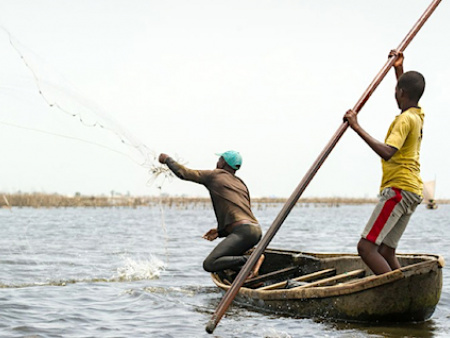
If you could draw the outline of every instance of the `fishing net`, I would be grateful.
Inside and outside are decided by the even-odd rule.
[[[9,44],[21,59],[24,65],[32,75],[34,84],[43,100],[51,109],[55,109],[77,120],[84,126],[88,128],[95,128],[109,132],[115,136],[119,145],[107,145],[66,135],[28,127],[2,121],[0,123],[14,127],[42,132],[56,136],[70,138],[83,142],[87,142],[111,151],[124,155],[148,171],[149,175],[147,186],[155,186],[160,189],[166,181],[172,179],[173,175],[169,169],[158,162],[158,153],[145,144],[114,119],[98,104],[84,95],[57,71],[24,45],[5,28],[0,26],[2,46]],[[18,90],[23,89],[12,86],[6,88],[3,84],[1,89]]]

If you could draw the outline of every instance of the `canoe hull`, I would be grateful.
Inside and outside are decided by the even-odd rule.
[[[442,274],[436,274],[430,282],[430,277],[420,276],[413,277],[409,280],[402,280],[396,283],[371,289],[370,292],[363,291],[347,295],[316,298],[281,299],[269,300],[261,299],[261,297],[241,294],[235,299],[242,304],[249,305],[269,312],[301,318],[330,318],[338,320],[353,321],[407,322],[418,321],[425,321],[431,317],[440,298],[440,291],[427,292],[430,283],[438,287],[442,285]],[[392,295],[396,295],[396,301],[392,301]]]
[[[403,261],[412,263],[398,270],[379,276],[373,276],[368,270],[366,277],[346,283],[322,287],[267,290],[262,290],[246,287],[241,288],[236,298],[238,303],[268,312],[300,318],[313,318],[352,321],[406,322],[427,320],[431,317],[439,300],[442,287],[442,259],[438,256],[428,256],[422,261],[416,257],[410,258],[405,255]],[[314,261],[315,267],[319,269],[342,265],[339,269],[345,269],[345,265],[359,268],[365,266],[356,255],[338,255],[334,254],[321,258],[319,253],[318,261]],[[213,274],[213,280],[224,292],[230,286],[223,284],[217,276]],[[292,255],[293,252],[285,252],[279,249],[275,254]],[[270,259],[271,253],[270,248],[266,256]],[[348,262],[342,263],[341,259]]]

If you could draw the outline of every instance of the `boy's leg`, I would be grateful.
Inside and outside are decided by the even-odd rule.
[[[380,274],[392,271],[390,263],[384,256],[385,250],[382,248],[380,252],[380,246],[387,235],[395,225],[401,216],[401,211],[397,209],[402,207],[399,205],[402,200],[401,190],[394,188],[387,188],[382,191],[379,200],[361,236],[362,237],[358,244],[358,252],[363,260],[375,274]]]
[[[384,257],[387,262],[392,270],[398,269],[402,267],[401,266],[396,256],[395,251],[396,249],[388,246],[383,243],[382,243],[379,248],[378,250],[380,254]]]
[[[413,193],[394,188],[386,188],[382,192],[378,203],[362,234],[362,238],[358,244],[358,251],[364,261],[375,274],[381,274],[401,267],[395,255],[395,250],[401,237],[412,214],[417,206],[421,201],[421,197]]]
[[[395,225],[386,236],[380,246],[379,251],[381,255],[385,258],[392,269],[393,270],[401,268],[401,266],[396,256],[396,248],[398,245],[399,241],[402,236],[413,213],[421,202],[421,197],[413,193],[406,191],[402,191],[402,199],[401,204],[403,215],[399,219]]]
[[[390,265],[383,255],[379,251],[379,246],[367,240],[368,239],[361,238],[357,246],[358,252],[362,259],[369,268],[376,274],[382,274],[387,272],[392,271]]]

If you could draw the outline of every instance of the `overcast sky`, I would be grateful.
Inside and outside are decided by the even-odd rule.
[[[193,169],[214,168],[217,158],[214,153],[234,149],[242,152],[244,163],[238,174],[247,184],[253,197],[268,196],[289,197],[339,126],[346,110],[353,107],[385,62],[390,49],[397,47],[431,2],[422,0],[383,0],[221,1],[53,0],[0,0],[0,25],[11,34],[13,46],[6,31],[0,29],[0,191],[10,193],[18,191],[71,194],[108,194],[112,191],[137,195],[153,195],[159,193],[155,186],[148,186],[148,170],[140,164],[145,158],[121,141],[144,145],[155,154],[164,152],[182,159]],[[450,45],[450,4],[444,0],[405,52],[405,70],[418,70],[424,74],[428,84],[421,103],[426,115],[421,157],[423,181],[437,179],[437,198],[450,198],[450,131],[450,117],[445,99],[450,94]],[[348,130],[305,192],[304,196],[376,197],[381,179],[381,161],[352,130]],[[395,76],[391,70],[359,115],[361,125],[377,139],[383,140],[390,123],[399,112],[394,99]],[[174,195],[207,196],[207,190],[196,184],[174,180],[163,185],[163,192]],[[38,85],[47,100],[64,108],[50,107],[39,93]],[[24,63],[16,49],[22,53],[31,70]],[[89,126],[100,122],[105,128]]]

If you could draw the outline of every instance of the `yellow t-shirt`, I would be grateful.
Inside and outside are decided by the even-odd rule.
[[[424,114],[421,108],[417,107],[413,107],[396,116],[389,129],[384,143],[398,149],[389,161],[382,160],[382,164],[383,176],[380,191],[388,187],[395,187],[404,190],[409,191],[422,196],[423,184],[420,175],[420,148],[422,139]]]

